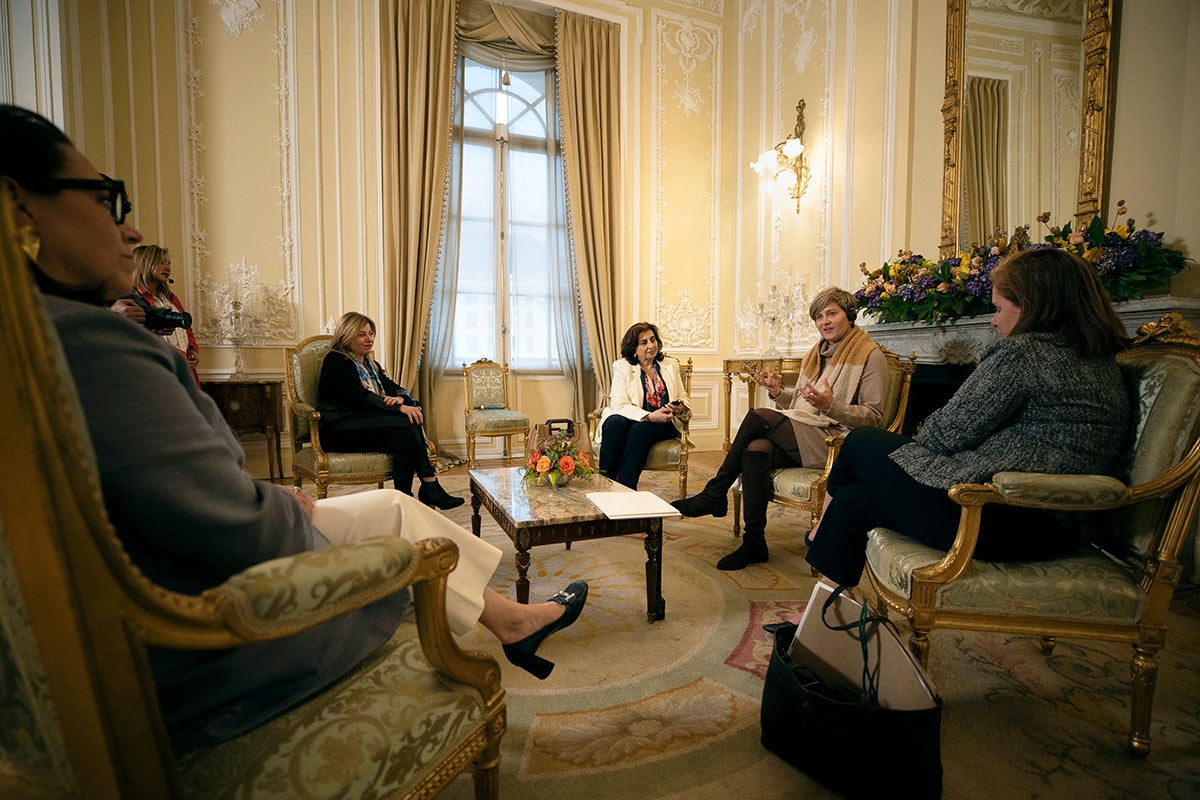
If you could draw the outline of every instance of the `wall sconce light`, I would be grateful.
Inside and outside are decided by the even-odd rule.
[[[810,177],[810,169],[806,158],[804,145],[802,141],[805,130],[804,112],[806,104],[802,98],[797,105],[797,122],[792,136],[761,154],[757,161],[750,163],[751,168],[760,176],[761,186],[765,191],[778,190],[786,190],[791,197],[796,200],[797,213],[800,213],[800,199],[807,187]]]

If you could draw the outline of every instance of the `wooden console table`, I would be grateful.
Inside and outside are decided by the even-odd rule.
[[[272,480],[284,477],[280,445],[281,423],[283,419],[282,402],[283,389],[281,380],[227,380],[223,381],[202,381],[202,389],[213,398],[231,429],[239,436],[251,433],[264,433],[267,441],[269,475]]]

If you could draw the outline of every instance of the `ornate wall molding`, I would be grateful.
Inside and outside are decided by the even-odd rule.
[[[293,102],[295,83],[292,16],[293,4],[290,0],[277,0],[277,29],[274,38],[278,69],[276,85],[276,105],[279,110],[279,132],[276,138],[277,149],[280,165],[281,183],[277,186],[281,216],[281,232],[278,237],[281,247],[279,253],[284,263],[285,277],[281,283],[287,286],[295,303],[288,303],[287,322],[276,338],[279,344],[290,344],[298,338],[294,309],[300,302],[297,286],[299,273],[296,243],[298,224],[298,213],[295,195],[299,168],[294,146],[296,125],[296,116]]]
[[[220,18],[226,29],[233,37],[240,37],[243,33],[252,32],[254,23],[263,19],[264,15],[257,0],[210,0],[210,3],[220,9]]]

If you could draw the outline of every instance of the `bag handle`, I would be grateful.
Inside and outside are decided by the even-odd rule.
[[[857,629],[863,659],[862,680],[862,693],[859,701],[861,705],[878,705],[878,694],[876,681],[869,668],[868,638],[866,628],[868,622],[888,624],[895,631],[894,623],[884,615],[869,615],[865,601],[860,604],[861,610],[858,620],[840,625],[831,625],[826,618],[826,614],[830,608],[847,589],[845,585],[838,585],[823,604],[821,619],[827,628],[836,631],[849,631]]]

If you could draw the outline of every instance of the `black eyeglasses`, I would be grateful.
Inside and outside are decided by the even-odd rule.
[[[90,191],[102,191],[108,193],[108,208],[113,221],[118,225],[122,225],[132,209],[132,205],[126,192],[123,181],[113,179],[102,174],[100,179],[49,178],[39,181],[28,188],[35,190],[57,190],[68,189]]]

